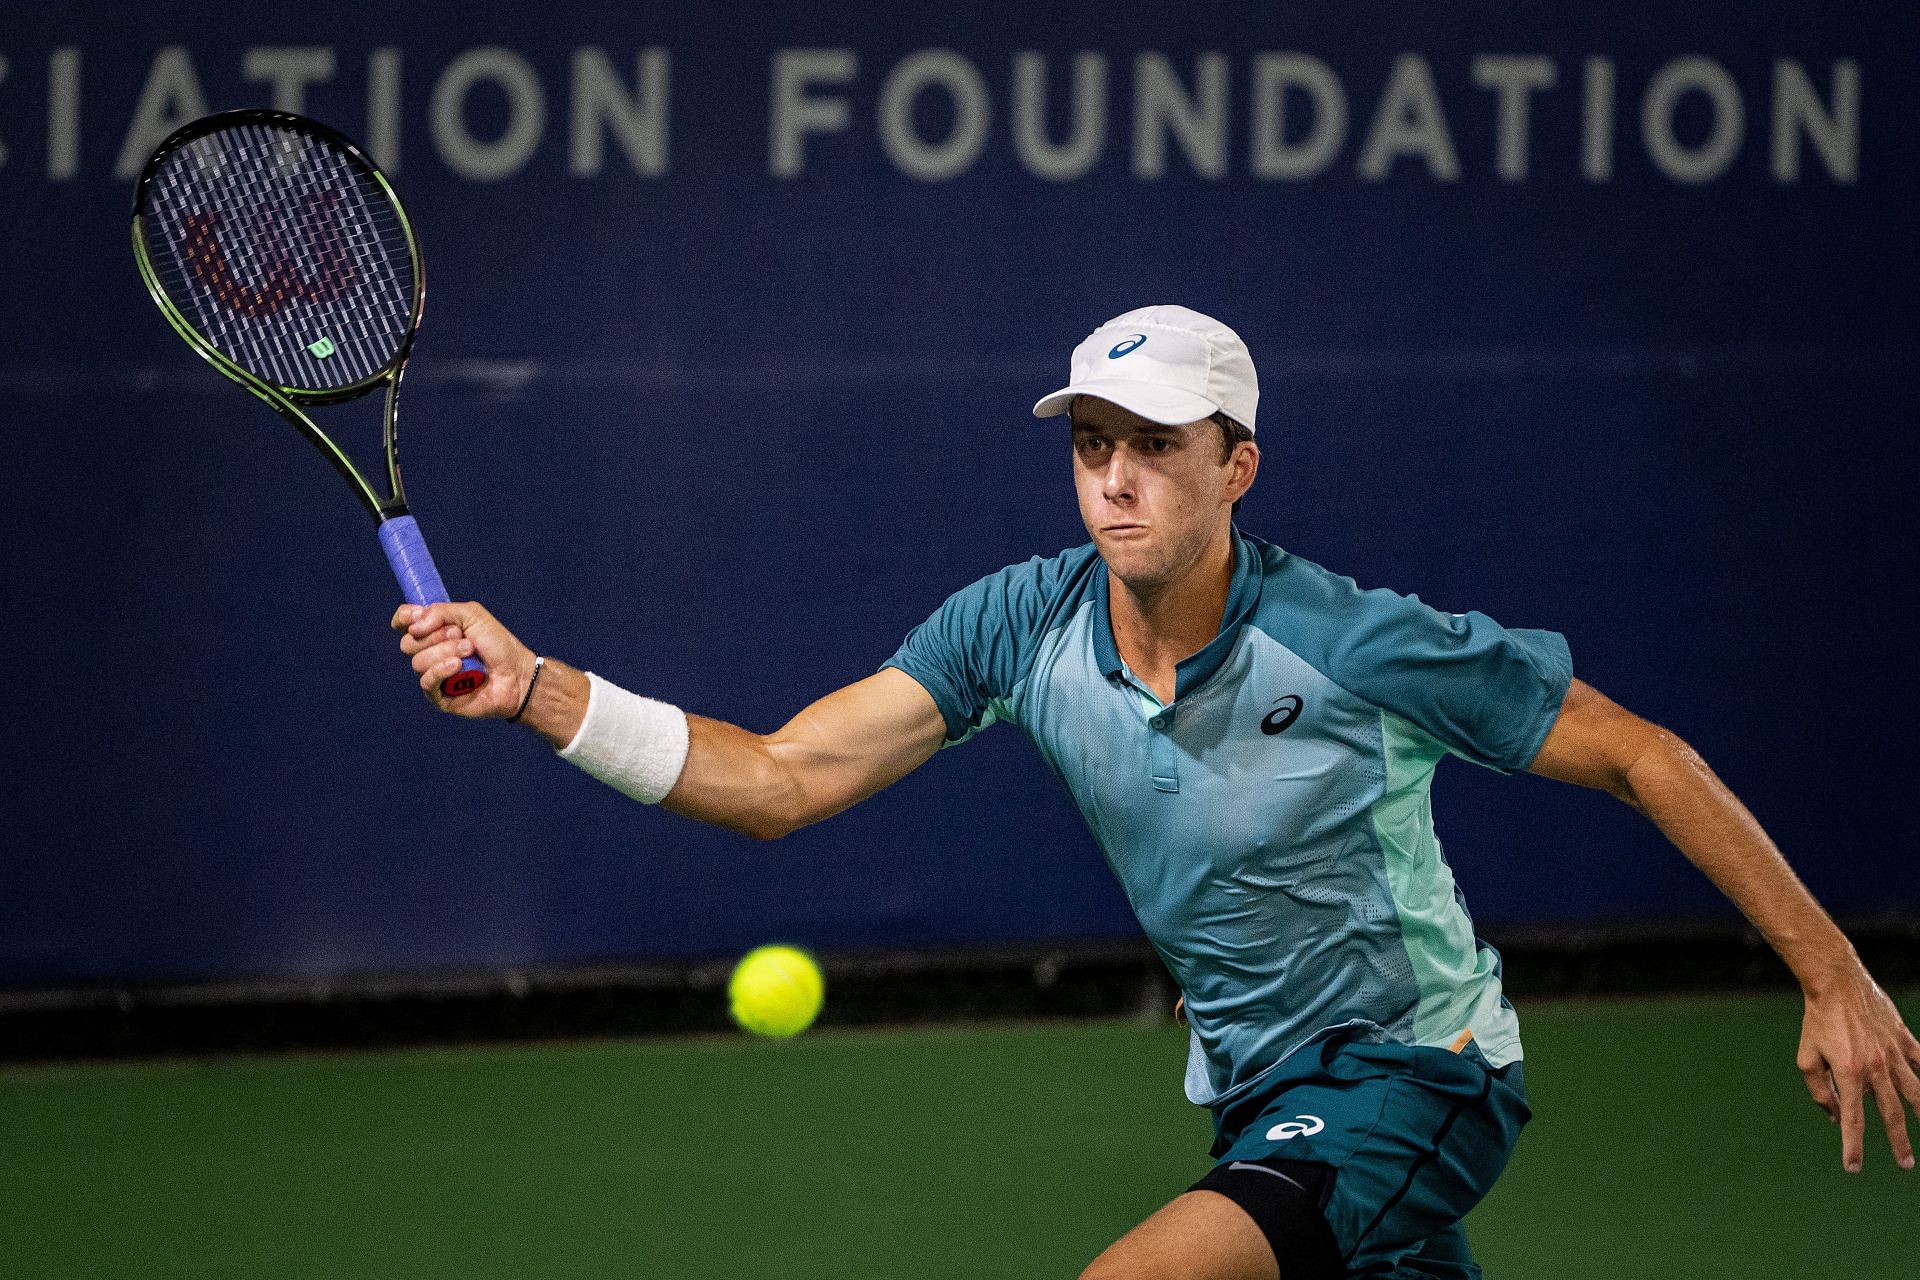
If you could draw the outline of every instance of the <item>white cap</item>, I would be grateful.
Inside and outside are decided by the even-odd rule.
[[[1222,411],[1252,432],[1258,396],[1257,377],[1246,346],[1231,328],[1199,312],[1177,305],[1156,305],[1132,310],[1103,324],[1075,348],[1070,361],[1070,384],[1036,402],[1032,414],[1045,419],[1068,411],[1075,396],[1088,395],[1106,400],[1150,420],[1167,425],[1196,422]]]

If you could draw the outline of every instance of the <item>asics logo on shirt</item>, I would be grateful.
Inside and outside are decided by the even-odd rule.
[[[1282,733],[1297,719],[1303,709],[1303,700],[1297,695],[1285,695],[1275,704],[1275,708],[1262,719],[1260,726],[1262,733],[1270,736]]]
[[[1112,347],[1108,354],[1108,359],[1118,359],[1128,354],[1143,344],[1147,339],[1145,334],[1135,334]]]

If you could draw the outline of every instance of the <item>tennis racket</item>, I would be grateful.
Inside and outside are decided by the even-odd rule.
[[[376,521],[379,539],[406,600],[420,606],[450,599],[406,501],[399,464],[396,413],[400,381],[422,317],[425,281],[418,241],[389,183],[367,156],[335,130],[296,114],[252,109],[220,113],[188,123],[163,140],[138,179],[133,210],[132,245],[146,289],[176,332],[215,368],[269,405],[320,449]],[[384,387],[385,493],[381,493],[305,411],[308,407],[342,403]],[[448,698],[473,693],[488,680],[485,665],[472,656],[440,688]]]

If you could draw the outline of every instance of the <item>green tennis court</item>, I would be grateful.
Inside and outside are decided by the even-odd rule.
[[[729,1038],[572,1043],[540,1047],[10,1069],[0,1076],[0,1271],[9,1276],[376,1277],[1070,1277],[1110,1240],[1205,1169],[1206,1116],[1179,1097],[1185,1031],[1109,1021],[815,1033],[784,1045]],[[1504,1181],[1468,1223],[1490,1277],[1905,1277],[1920,1256],[1920,1176],[1898,1172],[1873,1127],[1863,1175],[1841,1173],[1837,1134],[1806,1098],[1792,1065],[1799,1004],[1785,995],[1529,1005],[1523,1011],[1535,1118]],[[1900,1000],[1910,1022],[1920,1013],[1920,991]]]

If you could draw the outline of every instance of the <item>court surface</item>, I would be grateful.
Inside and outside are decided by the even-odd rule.
[[[1206,1169],[1207,1121],[1179,1095],[1185,1032],[1168,1024],[1052,1023],[812,1033],[788,1044],[719,1037],[231,1060],[20,1068],[0,1072],[0,1271],[9,1277],[996,1277],[1072,1276],[1111,1239]],[[1793,1066],[1799,1003],[1787,995],[1522,1005],[1534,1119],[1505,1178],[1468,1225],[1491,1278],[1910,1276],[1920,1255],[1920,1176],[1896,1170],[1870,1110],[1867,1170],[1854,1178],[1840,1172],[1838,1135],[1807,1099]],[[1899,1000],[1910,1024],[1920,1017],[1920,991]]]

